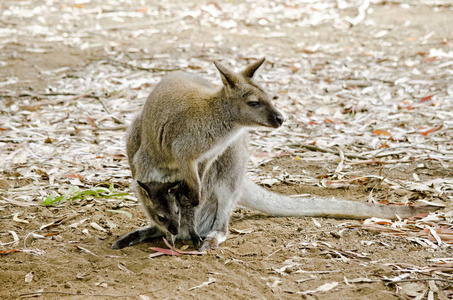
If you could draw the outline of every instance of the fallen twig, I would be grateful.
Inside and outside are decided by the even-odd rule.
[[[376,164],[388,164],[407,163],[411,163],[414,161],[405,159],[399,160],[390,160],[386,161],[382,160],[373,159],[371,160],[355,162],[350,162],[347,164],[354,165],[362,165],[371,164],[369,165]]]
[[[141,295],[141,294],[132,295],[130,294],[119,295],[107,294],[92,294],[76,293],[72,292],[54,291],[36,291],[38,292],[23,293],[18,295],[22,298],[39,296],[42,294],[52,294],[73,295],[81,296],[98,297],[111,297],[118,298],[133,297],[137,297]]]
[[[138,70],[156,72],[170,72],[174,71],[181,70],[180,68],[159,68],[153,67],[147,68],[133,65],[129,63],[119,61],[109,58],[108,61],[114,63],[130,68],[134,70]]]
[[[358,9],[358,14],[356,17],[352,18],[348,17],[348,15],[345,19],[352,25],[350,26],[355,26],[362,22],[365,18],[366,14],[366,10],[367,10],[370,4],[370,0],[363,0],[362,4],[361,5]]]
[[[204,282],[201,284],[188,289],[188,291],[194,290],[195,289],[204,287],[217,281],[216,280],[215,278],[209,278],[209,280],[210,281]]]
[[[344,166],[345,157],[344,153],[340,147],[337,148],[339,153],[340,159],[340,161],[335,170],[335,174],[337,174],[341,172]]]
[[[79,95],[67,98],[59,99],[44,101],[33,104],[20,106],[21,111],[22,110],[34,110],[38,108],[43,106],[54,105],[66,102],[74,101],[83,98],[94,98],[98,99],[99,97],[95,95],[89,94],[81,94],[83,95]]]
[[[429,277],[429,278],[410,279],[403,279],[392,281],[394,280],[388,279],[380,279],[383,281],[387,282],[387,284],[391,284],[405,282],[412,282],[425,281],[429,281],[431,280],[436,281],[449,282],[447,283],[453,284],[453,280],[438,278]]]
[[[287,146],[291,148],[304,148],[308,149],[312,151],[317,151],[325,153],[330,153],[335,154],[340,156],[341,155],[339,151],[314,145],[301,143],[297,143],[299,144],[288,144]],[[364,156],[351,153],[344,153],[344,157],[350,158],[363,159],[371,159],[368,157],[364,157]]]

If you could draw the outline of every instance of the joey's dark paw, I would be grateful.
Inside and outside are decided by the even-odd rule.
[[[131,246],[137,243],[136,241],[127,237],[125,238],[121,238],[115,241],[110,248],[113,249],[120,249]]]
[[[194,236],[192,236],[192,242],[194,246],[195,249],[200,249],[202,242],[203,244],[203,239],[198,235]]]
[[[192,206],[194,207],[199,205],[200,201],[200,194],[197,192],[195,192],[191,191],[189,196],[191,203]]]
[[[110,248],[113,249],[121,249],[125,247],[125,245],[122,245],[120,241],[115,241],[111,246]]]

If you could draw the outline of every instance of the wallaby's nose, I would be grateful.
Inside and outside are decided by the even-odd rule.
[[[276,122],[280,125],[282,125],[283,121],[283,117],[280,115],[276,115],[275,118]]]
[[[168,230],[171,234],[176,235],[177,235],[179,230],[178,229],[178,228],[172,225],[169,225],[168,228]]]
[[[283,116],[281,114],[277,113],[273,115],[273,120],[271,122],[273,123],[273,127],[276,128],[280,127],[282,124],[284,120]]]

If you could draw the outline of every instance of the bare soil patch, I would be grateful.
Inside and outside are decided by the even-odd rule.
[[[0,248],[0,298],[81,299],[129,298],[134,299],[415,299],[451,299],[453,295],[452,224],[453,94],[452,3],[433,1],[370,1],[329,1],[246,2],[192,1],[178,2],[56,1],[6,1],[0,2]],[[111,243],[120,236],[147,223],[128,186],[131,179],[124,148],[124,136],[127,126],[161,76],[176,69],[197,73],[221,84],[211,60],[221,59],[239,69],[251,60],[265,55],[268,60],[257,79],[278,99],[275,103],[288,117],[283,129],[273,132],[252,132],[250,176],[259,183],[286,195],[311,194],[357,200],[421,205],[421,200],[446,206],[438,212],[408,221],[366,220],[373,230],[358,221],[317,218],[277,218],[237,207],[232,217],[230,238],[219,248],[201,256],[151,256],[150,246],[166,247],[160,239],[121,250],[110,250]],[[47,207],[39,204],[50,195],[62,196],[73,186],[80,192],[102,187],[106,193],[59,202]],[[122,192],[127,196],[109,197]]]

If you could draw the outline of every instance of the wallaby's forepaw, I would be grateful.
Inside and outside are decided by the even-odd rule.
[[[201,246],[203,242],[203,240],[198,234],[196,235],[192,235],[191,239],[195,249],[200,249]]]

